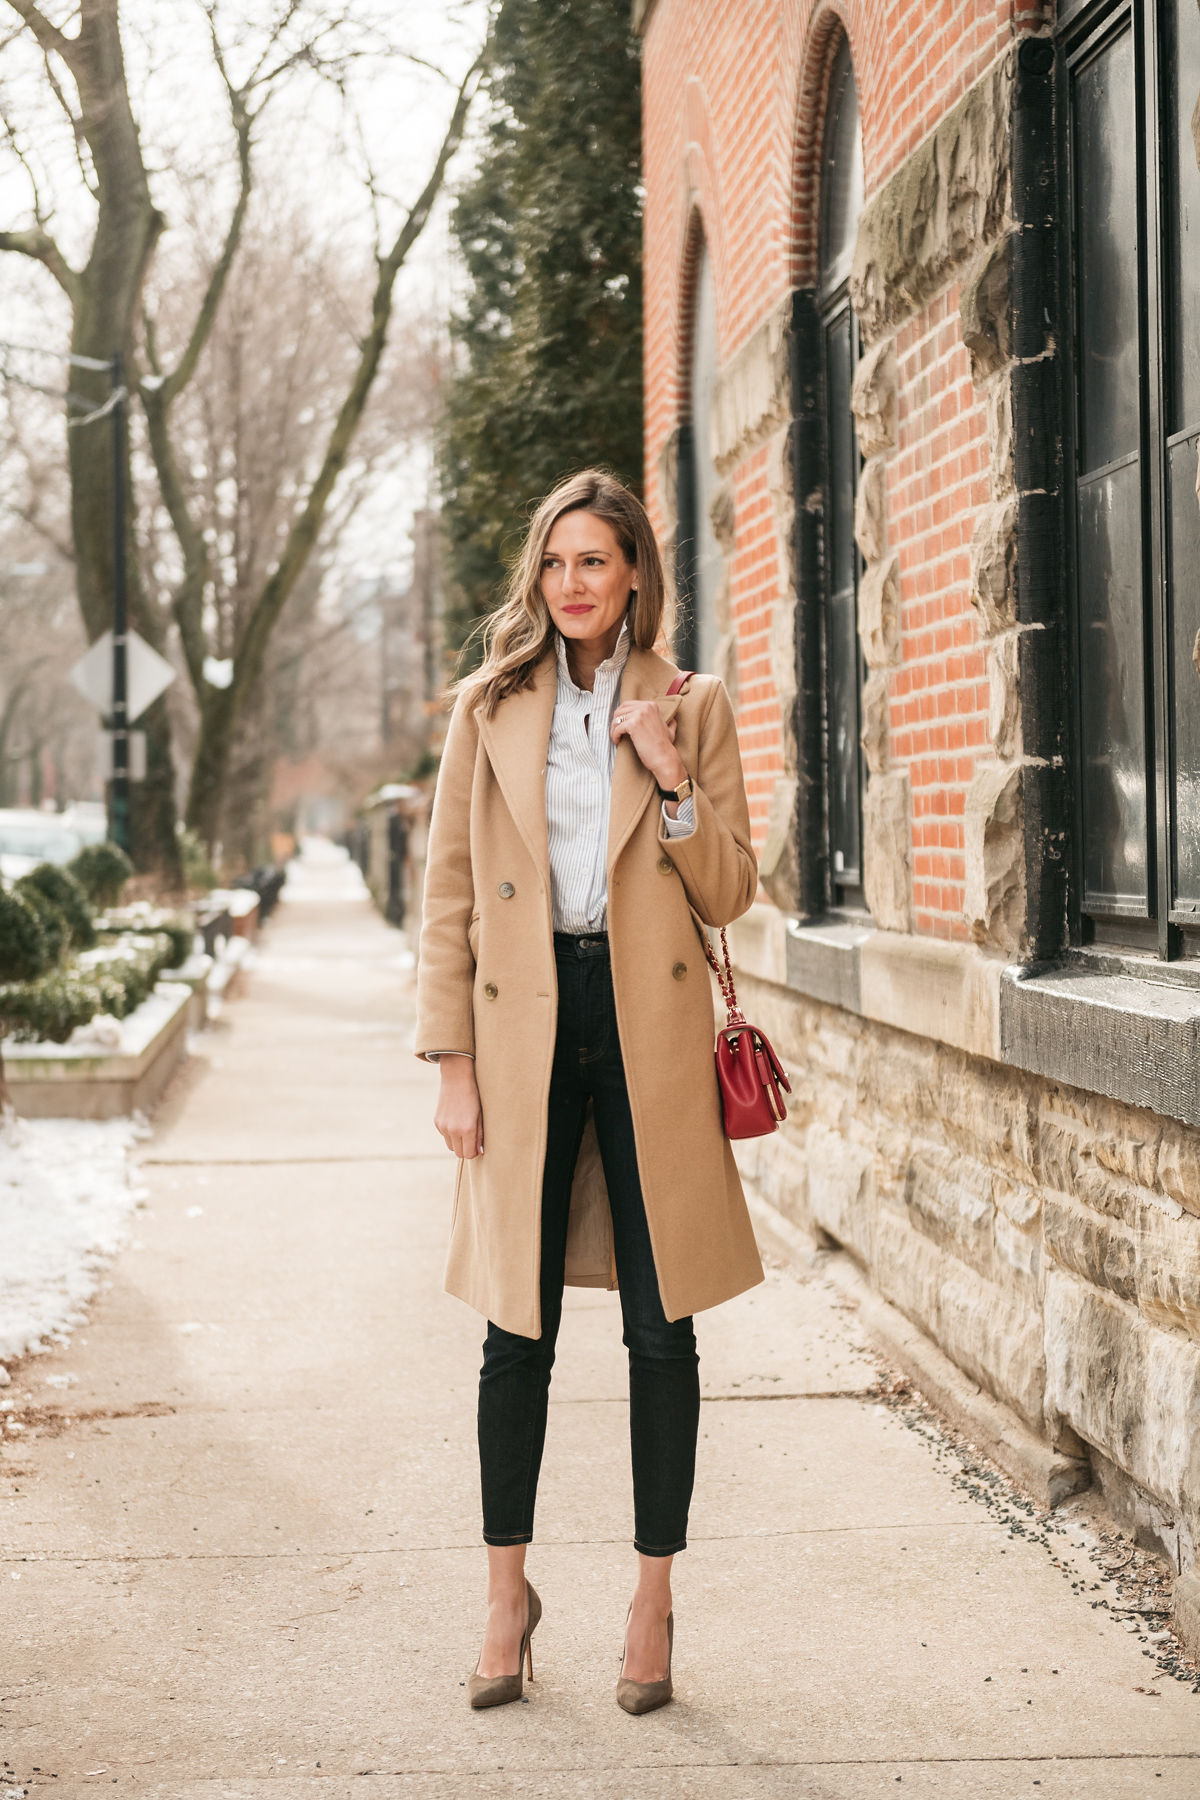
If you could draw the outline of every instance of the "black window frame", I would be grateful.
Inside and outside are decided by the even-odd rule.
[[[706,440],[699,438],[692,412],[698,323],[702,286],[706,277],[712,288],[715,309],[715,275],[711,247],[702,228],[697,228],[691,261],[692,285],[684,385],[688,404],[676,432],[676,530],[674,560],[676,603],[673,655],[680,666],[700,671],[711,671],[711,652],[720,644],[715,619],[706,620],[715,642],[710,647],[702,644],[702,619],[700,585],[701,547],[704,530],[700,512],[700,457],[708,455]],[[719,363],[714,353],[714,376],[719,372]]]
[[[861,149],[861,114],[858,107],[856,75],[848,38],[843,33],[829,65],[817,189],[818,231],[817,266],[813,297],[819,354],[822,519],[820,639],[821,643],[826,911],[861,916],[867,912],[863,862],[863,806],[866,772],[862,742],[862,698],[867,670],[858,631],[858,597],[864,570],[863,559],[852,534],[855,504],[862,461],[847,392],[844,418],[840,406],[836,420],[831,389],[831,341],[835,332],[847,332],[850,384],[862,352],[859,325],[851,300],[849,269],[835,268],[833,280],[825,268],[825,243],[833,112],[846,79],[854,91]],[[837,868],[834,840],[833,797],[838,776],[834,767],[835,722],[831,647],[835,603],[832,532],[835,515],[833,435],[840,428],[850,434],[849,495],[840,510],[850,521],[853,574],[853,626],[855,672],[852,728],[848,733],[852,780],[845,784],[856,796],[857,869]]]
[[[1176,729],[1172,541],[1167,459],[1174,444],[1196,434],[1171,431],[1169,388],[1177,329],[1171,287],[1175,191],[1167,153],[1173,93],[1175,12],[1134,0],[1079,0],[1061,7],[1057,29],[1059,146],[1062,179],[1061,244],[1063,347],[1064,526],[1068,577],[1066,618],[1072,677],[1072,833],[1069,931],[1073,944],[1141,952],[1166,962],[1200,957],[1200,912],[1177,909],[1175,836],[1179,812],[1175,791]],[[1085,894],[1086,829],[1081,563],[1077,526],[1080,430],[1078,219],[1073,82],[1078,72],[1127,31],[1131,34],[1136,109],[1130,135],[1135,157],[1138,242],[1138,455],[1141,467],[1140,500],[1144,755],[1146,822],[1146,901],[1144,913],[1090,904]]]

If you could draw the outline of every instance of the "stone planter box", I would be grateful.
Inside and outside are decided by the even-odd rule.
[[[220,907],[230,915],[234,937],[251,939],[255,936],[259,921],[259,895],[251,889],[236,888],[224,890],[214,890],[206,896],[206,905]]]
[[[187,1022],[188,1030],[202,1030],[208,1017],[208,992],[215,965],[213,957],[204,952],[194,952],[180,967],[165,970],[160,977],[160,982],[186,985],[191,991],[192,998],[188,1013]]]
[[[215,1017],[221,1003],[232,997],[239,987],[243,968],[251,949],[250,941],[247,937],[235,936],[226,940],[209,973],[206,984],[207,1016]]]
[[[5,1041],[3,1051],[6,1077],[16,1112],[24,1117],[67,1117],[103,1119],[150,1111],[177,1067],[187,1055],[187,1029],[195,991],[186,981],[160,981],[153,993],[121,1023],[121,1043],[110,1050],[45,1043],[24,1044]]]

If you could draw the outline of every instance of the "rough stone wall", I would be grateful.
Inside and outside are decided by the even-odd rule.
[[[1077,1452],[1082,1439],[1100,1472],[1118,1471],[1146,1497],[1139,1523],[1157,1534],[1178,1568],[1192,1566],[1200,1530],[1200,1137],[1185,1125],[888,1028],[742,975],[738,997],[798,1077],[789,1119],[779,1134],[740,1145],[739,1162],[756,1187],[794,1222],[826,1232],[855,1255],[876,1287],[990,1392],[1058,1447]]]

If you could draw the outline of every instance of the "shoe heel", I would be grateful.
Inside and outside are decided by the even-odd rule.
[[[534,1678],[532,1651],[532,1634],[526,1636],[525,1649],[528,1674],[528,1679],[532,1682]]]

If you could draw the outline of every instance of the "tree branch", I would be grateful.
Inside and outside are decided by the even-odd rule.
[[[14,252],[42,262],[74,305],[79,294],[79,275],[67,262],[55,241],[47,231],[39,225],[24,230],[0,231],[0,252]]]
[[[19,519],[38,535],[68,566],[73,566],[75,561],[74,553],[69,543],[61,538],[49,527],[42,522],[34,508],[30,507],[12,506],[7,509],[15,517]]]
[[[246,106],[243,92],[232,85],[216,30],[213,6],[208,11],[214,58],[227,92],[235,135],[239,169],[239,191],[226,233],[220,256],[211,274],[186,347],[174,371],[164,378],[160,392],[164,416],[180,392],[191,379],[215,323],[223,294],[239,247],[252,187],[251,136],[253,119]]]
[[[207,650],[203,626],[203,601],[210,574],[209,548],[203,532],[192,518],[169,431],[166,380],[158,375],[153,323],[148,317],[145,323],[147,357],[156,375],[140,382],[140,396],[147,421],[148,439],[160,492],[183,556],[184,572],[171,601],[190,680],[199,699],[203,700],[206,683],[203,666]]]
[[[75,149],[77,164],[84,186],[94,199],[98,200],[98,187],[93,175],[89,173],[83,154],[85,140],[82,121],[72,108],[55,71],[50,53],[43,48],[43,61],[48,84],[71,127]]]
[[[234,649],[234,680],[227,694],[235,710],[248,695],[260,673],[269,636],[316,543],[333,488],[342,471],[373,384],[386,341],[397,275],[425,224],[442,185],[448,164],[460,144],[477,82],[490,54],[490,38],[459,87],[453,112],[431,174],[387,255],[380,258],[370,327],[362,344],[354,377],[327,439],[324,457],[304,505],[291,528],[278,563],[250,610]]]
[[[44,51],[57,53],[70,64],[74,44],[29,0],[6,0],[31,31]]]

